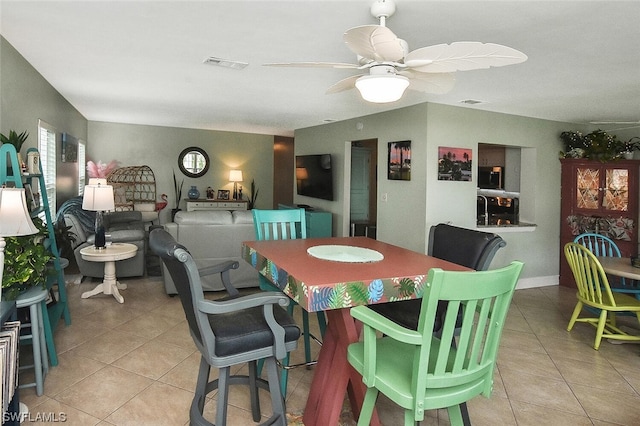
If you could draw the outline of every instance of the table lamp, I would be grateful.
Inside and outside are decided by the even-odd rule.
[[[229,181],[230,181],[234,183],[233,196],[233,200],[237,200],[238,198],[238,188],[237,183],[243,181],[243,177],[242,172],[241,170],[231,170],[229,176]]]
[[[106,179],[96,178],[89,179],[89,185],[85,185],[82,208],[85,210],[96,211],[95,230],[95,235],[94,240],[96,249],[104,249],[106,246],[106,242],[103,211],[115,210],[113,186],[107,185]]]
[[[33,223],[27,208],[25,192],[24,188],[0,188],[0,301],[2,296],[1,283],[2,283],[4,267],[4,251],[6,244],[4,237],[21,236],[35,234],[40,232]]]

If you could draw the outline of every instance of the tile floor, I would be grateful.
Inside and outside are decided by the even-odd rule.
[[[130,287],[122,292],[126,302],[120,305],[110,296],[101,295],[82,300],[79,295],[97,284],[88,280],[80,285],[68,284],[72,325],[67,327],[61,321],[55,334],[60,365],[51,368],[46,378],[44,396],[37,397],[33,388],[21,390],[21,400],[31,409],[28,421],[37,420],[53,413],[63,413],[68,425],[187,425],[199,358],[188,332],[179,300],[166,296],[160,277],[121,280]],[[473,425],[640,425],[640,345],[603,343],[599,351],[591,349],[595,329],[588,325],[578,324],[571,333],[564,331],[575,302],[573,290],[555,287],[516,291],[503,336],[495,377],[494,393],[489,400],[479,396],[468,404]],[[303,409],[313,372],[300,368],[291,371],[287,399],[287,412],[299,415]],[[228,424],[233,425],[253,424],[248,411],[246,393],[241,389],[232,392]],[[378,404],[380,417],[384,425],[402,425],[402,412],[382,397]],[[422,425],[449,425],[445,410],[429,413]],[[262,407],[269,414],[268,396],[265,392]],[[206,412],[213,413],[213,404],[207,404]],[[628,321],[629,326],[638,328],[637,321]],[[356,424],[347,418],[343,424]],[[300,348],[294,356],[300,357]]]

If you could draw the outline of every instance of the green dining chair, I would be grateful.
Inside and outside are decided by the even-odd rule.
[[[630,335],[616,326],[616,314],[631,312],[637,317],[640,323],[640,301],[626,294],[612,291],[607,276],[598,259],[588,248],[580,244],[571,242],[564,245],[565,256],[573,274],[577,287],[577,302],[566,331],[571,331],[576,322],[584,322],[596,326],[596,336],[593,348],[598,351],[602,338],[626,341],[640,341],[640,336]],[[583,310],[593,313],[595,308],[595,316],[581,316]]]
[[[429,271],[417,330],[405,328],[377,313],[366,306],[351,308],[351,315],[363,323],[363,340],[348,346],[348,361],[362,376],[367,389],[358,421],[359,426],[369,424],[379,391],[405,410],[404,425],[409,426],[424,419],[425,411],[447,407],[451,425],[463,425],[460,405],[480,394],[488,398],[492,392],[494,368],[502,331],[514,290],[523,267],[523,262],[515,261],[506,267],[487,271],[457,272],[434,268]],[[446,301],[446,310],[440,336],[433,335],[439,301]],[[461,330],[457,344],[453,344],[458,326]],[[460,307],[463,312],[461,323],[457,315]]]
[[[305,209],[266,210],[256,209],[252,210],[256,240],[276,240],[306,238],[307,234]],[[305,362],[301,364],[290,365],[289,353],[282,363],[283,368],[281,377],[282,393],[286,396],[289,369],[301,366],[310,366],[316,363],[311,356],[311,340],[321,343],[318,339],[310,333],[309,318],[308,312],[302,309],[303,329],[303,338],[305,354]],[[263,276],[259,274],[260,288],[265,291],[283,291],[276,286]],[[321,336],[324,336],[326,325],[325,312],[316,312]],[[292,300],[288,307],[289,314],[293,316],[293,309],[299,305]]]

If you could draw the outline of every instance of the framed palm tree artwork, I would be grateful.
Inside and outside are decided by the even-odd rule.
[[[411,141],[399,141],[388,143],[388,180],[411,180]]]
[[[438,147],[438,180],[459,181],[472,181],[472,150],[464,148],[444,147]]]

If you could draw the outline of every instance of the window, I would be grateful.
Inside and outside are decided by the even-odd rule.
[[[38,143],[38,147],[40,154],[40,158],[45,185],[44,189],[40,188],[39,191],[45,191],[48,201],[49,208],[52,218],[55,217],[56,207],[56,132],[54,128],[42,120],[39,120],[38,127],[38,132],[39,136]]]

